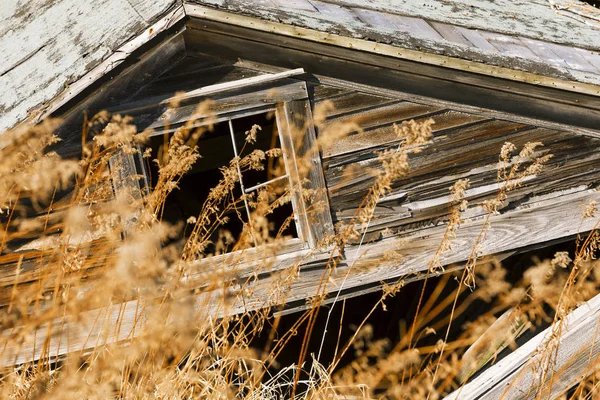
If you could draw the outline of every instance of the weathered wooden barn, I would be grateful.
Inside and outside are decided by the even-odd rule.
[[[582,208],[592,200],[600,201],[600,125],[600,12],[577,1],[449,1],[261,0],[204,0],[176,1],[116,0],[87,2],[38,0],[25,3],[14,1],[0,11],[0,111],[0,129],[35,123],[51,115],[63,118],[61,153],[67,157],[80,153],[80,129],[83,112],[108,110],[133,116],[138,129],[153,128],[157,135],[186,122],[202,99],[212,98],[223,133],[207,139],[205,145],[231,149],[203,161],[207,164],[186,178],[191,191],[179,200],[192,208],[173,206],[175,219],[194,214],[190,198],[199,185],[209,185],[214,174],[236,151],[236,133],[255,123],[273,126],[284,150],[301,157],[320,134],[311,122],[313,108],[327,99],[335,105],[325,124],[354,121],[364,129],[318,149],[309,180],[325,207],[310,218],[305,215],[308,205],[299,193],[288,210],[295,216],[294,237],[275,265],[281,270],[301,256],[310,255],[287,296],[285,310],[301,310],[319,285],[328,253],[315,251],[317,242],[354,214],[375,179],[363,171],[379,169],[378,152],[399,146],[392,124],[434,118],[433,143],[411,159],[411,177],[394,182],[392,192],[380,200],[363,241],[345,249],[345,263],[337,267],[334,277],[343,277],[327,288],[332,297],[358,296],[411,273],[426,270],[445,230],[450,200],[448,189],[457,179],[469,178],[471,186],[465,195],[470,204],[451,251],[442,256],[443,265],[467,261],[487,211],[477,206],[495,197],[499,187],[496,170],[499,151],[506,141],[521,147],[527,142],[543,142],[538,154],[553,154],[544,171],[510,193],[505,206],[490,218],[490,228],[480,250],[482,254],[508,254],[569,239],[594,227],[594,219],[582,220]],[[508,367],[488,378],[484,375],[459,398],[500,397],[503,382],[523,367],[536,346],[531,342],[507,359]],[[592,315],[578,310],[573,327],[594,326],[599,308],[587,306]],[[151,183],[152,173],[132,156],[121,160],[131,174],[145,174]],[[291,138],[293,120],[307,126],[302,149],[294,148]],[[565,360],[594,345],[593,331],[577,348],[560,348]],[[287,179],[293,187],[302,180],[291,156],[285,174],[274,179]],[[265,306],[260,297],[240,300],[240,310]],[[183,101],[166,115],[174,93],[184,91]],[[20,360],[37,358],[35,347],[21,349]],[[246,183],[247,192],[266,182],[259,180]],[[269,285],[269,274],[264,274],[254,285]],[[63,342],[56,344],[58,354],[70,351]],[[275,112],[275,120],[265,119],[268,112]],[[392,250],[398,257],[384,258]]]

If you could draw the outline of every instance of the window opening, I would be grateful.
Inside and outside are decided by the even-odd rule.
[[[208,239],[213,243],[207,247],[206,254],[214,254],[216,249],[214,244],[218,240],[219,232],[229,231],[235,240],[223,253],[259,245],[263,242],[260,232],[250,231],[249,219],[256,211],[257,204],[269,204],[270,211],[265,215],[266,222],[270,236],[299,238],[289,193],[289,176],[284,163],[283,157],[277,149],[281,148],[278,128],[275,118],[264,112],[260,113],[236,118],[232,117],[215,125],[213,130],[205,133],[197,144],[200,157],[193,166],[180,180],[177,188],[168,195],[162,213],[162,220],[173,224],[194,217],[198,218],[211,189],[215,187],[222,178],[221,168],[230,165],[230,160],[235,159],[238,178],[233,191],[227,194],[226,202],[229,206],[226,214],[227,222],[217,227]],[[268,154],[262,162],[264,170],[257,170],[242,166],[238,162],[256,151]],[[150,159],[159,158],[159,154],[164,144],[164,135],[161,133],[151,137],[149,145],[153,151]],[[152,161],[148,166],[150,186],[158,180],[158,166]],[[261,129],[255,129],[256,140],[246,140],[246,135],[257,124]],[[250,237],[243,238],[245,228]],[[188,226],[185,235],[189,235],[191,230]],[[259,197],[264,203],[256,202]]]
[[[594,7],[599,8],[600,8],[600,0],[582,0],[583,2],[588,4]]]

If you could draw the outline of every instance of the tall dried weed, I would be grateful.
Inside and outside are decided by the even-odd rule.
[[[124,159],[140,152],[150,132],[138,133],[129,118],[101,113],[84,123],[81,161],[65,160],[47,148],[58,140],[52,134],[57,122],[47,121],[35,128],[0,135],[0,258],[2,262],[0,320],[3,331],[2,369],[0,392],[2,398],[305,398],[383,398],[436,399],[456,388],[514,342],[522,330],[552,322],[553,336],[542,349],[541,381],[549,380],[566,313],[597,292],[600,282],[595,256],[599,239],[597,231],[580,240],[574,257],[559,252],[552,260],[538,261],[516,285],[506,281],[506,269],[492,259],[482,258],[482,247],[493,218],[507,203],[510,193],[541,172],[551,156],[538,153],[541,143],[527,143],[520,151],[508,142],[500,150],[497,195],[485,203],[481,229],[463,268],[458,273],[444,269],[443,256],[449,254],[468,207],[469,182],[461,179],[451,187],[445,232],[424,273],[383,285],[382,295],[348,341],[335,347],[331,365],[320,364],[323,340],[318,355],[308,355],[308,344],[313,337],[340,334],[337,328],[329,331],[330,311],[324,332],[314,332],[320,308],[326,300],[337,304],[349,273],[335,275],[348,245],[362,246],[379,201],[392,190],[394,182],[410,175],[410,157],[432,141],[432,120],[419,123],[412,121],[394,127],[400,145],[379,154],[381,167],[373,180],[373,184],[351,221],[338,225],[336,233],[318,245],[329,254],[320,282],[294,327],[280,337],[275,334],[280,317],[270,318],[270,306],[280,306],[299,273],[300,261],[283,271],[273,271],[275,257],[285,248],[285,236],[268,224],[268,215],[291,199],[285,185],[260,190],[254,195],[235,196],[240,171],[269,169],[269,160],[281,157],[281,150],[254,151],[221,168],[222,178],[205,200],[200,215],[171,226],[162,220],[165,200],[205,150],[198,146],[215,121],[207,118],[199,128],[195,118],[164,137],[163,149],[154,161],[159,167],[158,179],[149,192],[135,184],[143,177],[127,176],[133,185],[121,180]],[[416,310],[395,345],[386,339],[374,339],[369,315],[413,280],[424,280]],[[451,324],[475,302],[487,302],[488,308],[450,341]],[[361,128],[351,124],[329,124],[320,133],[316,146],[324,146]],[[304,339],[295,364],[278,366],[279,373],[273,373],[279,355],[287,349],[290,338],[300,333]],[[222,228],[230,218],[239,218],[245,200],[251,208],[251,215],[238,238]],[[577,390],[581,396],[598,392],[596,368]],[[314,123],[322,126],[332,106],[328,102],[314,111]],[[265,348],[252,348],[252,340],[263,331],[270,337]],[[242,298],[259,298],[262,306],[247,312]],[[272,273],[271,287],[256,286],[259,274]],[[425,285],[430,278],[442,274],[433,292],[425,296]],[[309,158],[297,160],[300,176],[313,167]],[[248,143],[255,141],[261,127],[254,127],[245,134]],[[596,218],[595,204],[590,204],[583,217]],[[207,115],[210,103],[200,105],[196,115]],[[353,361],[341,365],[342,356],[351,353]],[[306,200],[315,194],[301,188]],[[307,127],[297,127],[298,138]],[[18,358],[16,348],[29,358]]]

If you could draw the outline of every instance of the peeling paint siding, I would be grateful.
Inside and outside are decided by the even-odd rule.
[[[127,41],[147,27],[173,5],[178,0],[89,0],[84,2],[77,0],[9,0],[0,9],[0,97],[0,132],[13,126],[26,118],[30,110],[40,106],[58,95],[62,90],[101,62]]]

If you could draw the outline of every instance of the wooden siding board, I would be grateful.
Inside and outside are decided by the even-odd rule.
[[[545,145],[541,150],[542,154],[550,153],[554,155],[542,174],[511,193],[507,202],[517,204],[527,200],[532,193],[536,195],[565,192],[577,187],[597,187],[599,178],[600,158],[597,154],[599,144],[596,139],[576,137],[562,132],[538,128],[521,131],[492,140],[479,138],[475,135],[453,143],[448,137],[440,136],[422,153],[411,158],[412,171],[410,175],[395,182],[388,198],[381,199],[368,232],[375,232],[385,228],[393,228],[392,234],[404,234],[417,231],[445,220],[449,205],[449,188],[456,180],[467,178],[471,181],[468,198],[475,205],[494,196],[497,191],[496,172],[498,152],[505,140],[510,141],[520,147],[529,141],[542,141]],[[377,160],[360,162],[360,174],[341,177],[340,183],[345,195],[330,194],[335,220],[348,219],[353,215],[366,191],[360,189],[365,182],[373,179],[366,175],[363,171],[376,168]],[[476,207],[468,217],[480,216],[484,211]],[[389,217],[393,209],[399,212],[397,217]],[[487,156],[478,154],[491,148]],[[334,189],[329,177],[330,190]],[[478,146],[468,142],[476,142]],[[562,173],[557,176],[558,169]]]
[[[335,166],[345,162],[343,155],[352,159],[353,152],[371,149],[375,152],[384,146],[400,142],[391,124],[401,122],[411,119],[423,119],[431,117],[435,120],[434,132],[466,125],[481,121],[485,118],[467,114],[452,112],[442,112],[443,108],[405,102],[395,105],[387,106],[383,109],[376,109],[361,113],[354,118],[350,116],[339,120],[335,119],[331,121],[341,122],[354,120],[364,131],[342,138],[335,142],[330,144],[323,149],[323,155],[329,166]]]
[[[538,181],[537,190],[550,191],[568,185],[577,185],[577,179],[586,184],[592,184],[596,176],[578,177],[578,173],[588,174],[592,165],[596,165],[596,161],[588,160],[590,166],[577,163],[580,158],[573,158],[572,153],[577,152],[581,158],[588,157],[595,151],[598,144],[591,139],[574,138],[565,133],[542,129],[519,131],[505,137],[485,138],[476,134],[477,124],[465,131],[464,139],[441,136],[436,138],[433,144],[411,159],[411,175],[394,183],[391,195],[398,193],[406,193],[406,197],[412,202],[448,195],[448,189],[456,179],[469,178],[474,186],[487,184],[496,180],[495,171],[499,149],[506,139],[520,146],[531,140],[540,140],[547,144],[542,151],[555,154],[549,168],[566,168],[565,176],[573,176],[564,181],[554,175],[549,175]],[[326,172],[330,190],[331,203],[335,214],[357,207],[373,179],[365,174],[349,175],[346,171],[352,171],[354,167],[350,164],[345,167],[328,168]],[[360,171],[371,170],[376,171],[379,164],[376,158],[360,162]],[[584,144],[593,150],[575,149]],[[442,215],[448,210],[444,209]],[[551,185],[556,180],[556,185]]]
[[[520,38],[521,41],[532,51],[547,62],[560,68],[566,68],[567,64],[563,57],[558,56],[550,47],[547,43],[539,40],[535,40],[527,38]]]
[[[371,283],[400,279],[408,274],[426,270],[430,260],[429,251],[438,246],[446,226],[442,224],[403,239],[391,239],[348,249],[346,263],[338,266],[324,288],[319,284],[323,282],[323,269],[313,267],[301,272],[297,280],[289,287],[284,296],[267,298],[263,295],[275,285],[274,280],[278,278],[269,274],[249,284],[249,289],[237,295],[233,288],[198,294],[193,297],[196,313],[189,319],[208,318],[217,318],[226,313],[236,313],[293,302],[299,302],[317,295],[334,294],[339,290],[350,290],[366,286]],[[84,312],[77,318],[58,318],[38,328],[32,342],[19,345],[8,345],[0,357],[0,364],[5,366],[38,359],[47,349],[51,355],[61,355],[127,339],[138,335],[147,318],[154,311],[151,304],[135,301],[131,301],[103,309]],[[591,200],[600,201],[600,194],[596,192],[581,191],[556,200],[540,201],[526,208],[492,216],[482,251],[487,254],[509,251],[544,241],[551,240],[591,229],[595,222],[592,218],[581,222],[580,208]],[[481,218],[462,223],[453,242],[454,252],[442,255],[442,264],[458,263],[467,259],[473,243],[481,230]],[[218,305],[226,298],[234,301],[232,307],[225,311]],[[393,253],[398,256],[381,263],[381,255]],[[11,334],[9,330],[2,332],[4,342],[9,343],[6,338]],[[292,259],[289,265],[295,265],[298,261]]]
[[[394,183],[392,194],[399,192],[407,192],[409,200],[413,201],[425,196],[415,197],[409,188],[408,183],[426,182],[433,177],[454,176],[470,170],[474,172],[479,168],[489,165],[495,165],[501,147],[505,141],[512,141],[521,146],[528,140],[534,140],[533,131],[525,126],[498,121],[480,123],[464,129],[459,128],[436,138],[432,144],[425,148],[423,152],[411,158],[411,175]],[[331,205],[335,219],[338,212],[356,208],[367,193],[374,180],[373,176],[381,165],[376,152],[370,152],[371,158],[361,160],[356,156],[358,160],[335,168],[327,167],[326,176],[330,193]],[[446,190],[453,182],[441,183]],[[495,175],[487,177],[495,181]],[[364,173],[371,170],[371,174]],[[363,171],[358,173],[352,171]]]
[[[393,23],[395,24],[398,29],[408,33],[412,36],[419,37],[435,41],[443,40],[443,37],[430,25],[423,19],[399,15],[390,14],[387,18]]]
[[[600,337],[597,333],[600,314],[600,295],[597,295],[566,315],[564,327],[561,331],[556,353],[553,357],[555,367],[544,384],[544,389],[541,393],[549,398],[557,398],[570,388],[580,383],[583,378],[593,372],[592,366],[597,362],[600,355]],[[543,356],[539,351],[553,336],[553,327],[549,327],[476,377],[464,386],[447,396],[443,400],[471,400],[484,398],[489,400],[505,398],[518,399],[530,398],[535,395],[540,383],[539,367]],[[551,388],[548,379],[552,379]]]
[[[492,32],[480,31],[480,34],[487,39],[487,41],[504,54],[517,57],[529,59],[542,62],[542,59],[532,51],[518,38],[497,34]]]
[[[457,25],[457,31],[467,38],[470,42],[474,44],[478,49],[489,52],[499,52],[499,50],[494,46],[477,30],[466,28]]]
[[[573,48],[552,43],[547,43],[546,46],[554,53],[563,59],[565,62],[571,69],[580,71],[591,72],[595,74],[600,74],[600,72],[597,67],[593,65],[588,61]]]
[[[336,97],[344,96],[353,91],[351,90],[337,87],[329,85],[324,85],[317,83],[313,84],[309,84],[309,90],[312,94],[312,100],[314,100],[314,103],[317,104],[327,100],[332,100]]]
[[[382,88],[382,92],[389,90],[429,97],[451,102],[491,109],[501,112],[527,116],[535,119],[565,123],[580,126],[594,116],[596,110],[583,110],[579,107],[584,105],[593,109],[600,106],[597,98],[582,98],[575,100],[572,93],[487,77],[482,82],[481,75],[448,70],[443,71],[430,66],[413,64],[339,48],[288,38],[283,39],[265,32],[255,33],[252,41],[247,39],[249,33],[246,28],[229,27],[225,37],[219,23],[203,21],[201,29],[189,29],[189,36],[192,40],[188,45],[205,53],[214,52],[227,59],[233,56],[254,62],[267,63],[281,67],[290,68],[301,66],[315,75],[327,76]],[[595,130],[597,123],[590,122],[588,127]],[[555,106],[557,101],[562,103],[560,108]],[[196,26],[193,20],[189,28]]]
[[[388,97],[387,97],[352,91],[354,92],[344,93],[332,98],[330,98],[333,108],[328,115],[329,118],[338,117],[345,115],[354,115],[355,112],[372,107],[376,107],[397,101]]]
[[[475,45],[466,38],[464,34],[459,31],[456,26],[451,25],[434,21],[429,21],[429,24],[445,39],[451,42],[464,46],[471,47]]]
[[[388,18],[388,14],[383,13],[376,11],[366,9],[358,8],[353,8],[354,13],[364,22],[369,25],[373,26],[377,26],[384,30],[394,31],[397,29],[397,25]]]

